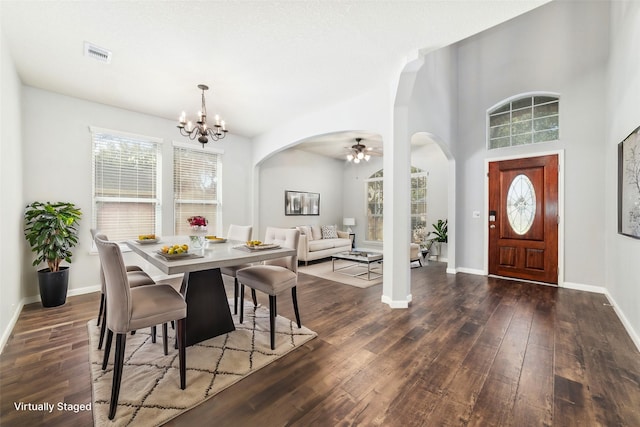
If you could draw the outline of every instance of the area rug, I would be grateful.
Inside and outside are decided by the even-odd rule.
[[[237,323],[237,316],[233,316],[236,330],[232,332],[189,347],[186,351],[187,385],[185,391],[179,388],[179,362],[176,348],[169,344],[169,356],[164,356],[160,326],[156,344],[152,342],[149,328],[127,336],[122,382],[116,415],[113,421],[108,419],[115,347],[115,336],[106,372],[101,369],[103,351],[97,349],[99,330],[95,319],[88,322],[94,422],[94,426],[158,426],[202,403],[221,391],[314,338],[317,334],[304,326],[299,330],[296,323],[278,315],[276,319],[276,350],[270,350],[269,319],[268,309],[261,307],[254,309],[252,302],[245,305],[245,319],[243,324]],[[170,343],[173,343],[174,331],[169,327]]]
[[[382,276],[377,276],[382,272],[382,268],[381,264],[372,264],[372,276],[372,280],[366,280],[366,264],[359,264],[350,268],[340,270],[344,273],[354,274],[364,272],[364,276],[356,277],[332,271],[332,260],[323,262],[313,263],[306,266],[302,265],[298,267],[299,272],[356,287],[362,288],[366,288],[377,285],[382,283]],[[335,260],[335,268],[339,269],[349,265],[353,265],[355,262],[343,260]],[[373,272],[379,273],[375,275]]]

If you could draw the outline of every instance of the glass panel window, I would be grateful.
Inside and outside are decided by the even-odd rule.
[[[529,121],[532,117],[532,112],[531,108],[526,108],[528,109],[514,110],[512,113],[511,123],[516,123],[524,121]]]
[[[513,135],[517,135],[525,133],[530,133],[532,129],[532,121],[530,120],[525,120],[527,121],[515,122],[513,123],[511,127],[511,134]]]
[[[213,235],[219,233],[218,227],[221,221],[221,207],[219,198],[220,172],[220,154],[208,151],[174,146],[173,178],[174,186],[174,231],[176,235],[189,235],[191,230],[187,219],[192,216],[203,216],[208,220],[207,232]]]
[[[511,126],[512,125],[508,124],[507,125],[492,127],[490,130],[490,136],[492,140],[504,137],[510,137],[511,131]]]
[[[490,116],[490,127],[492,128],[498,126],[505,125],[509,126],[511,119],[510,111],[506,113],[498,114],[494,114]]]
[[[519,109],[526,107],[531,107],[532,103],[532,97],[526,97],[524,98],[523,98],[512,101],[512,105],[511,108],[512,110]]]
[[[372,241],[383,241],[383,180],[380,178],[374,178],[373,180],[366,182],[367,206],[367,226],[366,239]]]
[[[114,131],[95,128],[91,128],[93,144],[92,164],[93,192],[92,226],[107,236],[110,240],[119,241],[136,238],[140,234],[154,234],[159,231],[160,217],[160,197],[158,167],[160,160],[159,140],[155,138],[135,135],[124,134]]]
[[[507,215],[509,223],[514,231],[519,235],[523,235],[530,229],[533,224],[536,213],[536,199],[535,190],[532,183],[527,176],[523,174],[519,174],[513,180],[507,192]]]
[[[488,148],[491,149],[542,142],[559,140],[559,99],[554,96],[542,96],[528,96],[512,100],[500,105],[488,113]]]
[[[383,188],[382,169],[374,174],[365,182],[367,198],[367,217],[366,240],[373,241],[383,241]],[[427,182],[428,174],[420,169],[412,167],[411,182],[411,226],[413,230],[419,227],[426,227],[427,201]]]

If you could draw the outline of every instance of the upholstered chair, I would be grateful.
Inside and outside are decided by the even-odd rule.
[[[267,227],[264,243],[278,244],[282,247],[296,249],[296,255],[266,261],[261,265],[252,266],[238,270],[236,276],[240,285],[240,323],[243,323],[244,311],[244,287],[248,286],[253,289],[269,294],[270,330],[270,336],[271,350],[275,349],[275,318],[277,314],[277,307],[276,298],[277,294],[290,289],[298,328],[301,328],[301,324],[298,306],[296,289],[297,283],[297,269],[298,263],[297,250],[299,242],[299,230]]]
[[[128,333],[135,330],[160,324],[165,324],[172,321],[177,321],[177,337],[179,361],[180,383],[180,389],[186,389],[186,359],[185,349],[186,345],[185,322],[187,310],[186,302],[180,294],[169,284],[159,282],[153,285],[131,288],[119,245],[102,239],[98,233],[95,239],[106,282],[106,316],[105,320],[108,330],[103,367],[105,371],[109,355],[113,333],[116,333],[116,344],[114,360],[114,368],[110,406],[108,419],[113,419],[115,415],[123,370],[126,339]]]
[[[418,261],[420,266],[422,266],[422,261],[419,244],[415,243],[410,243],[410,262],[412,263],[416,261]]]
[[[127,275],[130,287],[134,287],[155,284],[155,281],[138,266],[133,265],[126,266]],[[101,298],[98,316],[97,325],[100,325],[101,318],[105,312],[106,298],[105,299],[106,291],[106,287],[103,269],[101,264],[100,268],[101,290]],[[100,334],[98,349],[102,348],[106,327],[103,318]],[[92,228],[90,230],[93,240],[95,241],[96,235],[100,234],[97,230]],[[152,331],[153,342],[155,342],[155,325]],[[106,236],[102,233],[102,240],[108,240]]]
[[[252,231],[252,226],[242,226],[231,224],[227,234],[227,240],[245,242],[249,241],[251,239]],[[234,314],[237,314],[238,306],[238,295],[239,287],[238,280],[236,276],[236,272],[241,269],[249,266],[252,264],[242,264],[237,266],[223,267],[220,269],[221,273],[234,279]],[[254,306],[257,306],[257,298],[254,290],[252,288],[252,294]]]

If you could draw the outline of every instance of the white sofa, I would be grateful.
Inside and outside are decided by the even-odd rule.
[[[306,265],[310,261],[329,257],[333,254],[351,250],[352,246],[352,242],[348,232],[336,231],[338,238],[322,238],[321,226],[302,226],[296,227],[300,232],[300,239],[298,249],[298,261],[304,261]]]

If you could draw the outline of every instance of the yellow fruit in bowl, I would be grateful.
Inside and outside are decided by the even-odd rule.
[[[170,246],[165,245],[161,247],[160,251],[165,254],[170,255],[178,255],[180,254],[187,253],[189,248],[187,244],[174,244]]]
[[[156,238],[155,234],[144,234],[138,236],[138,240],[153,240]]]

